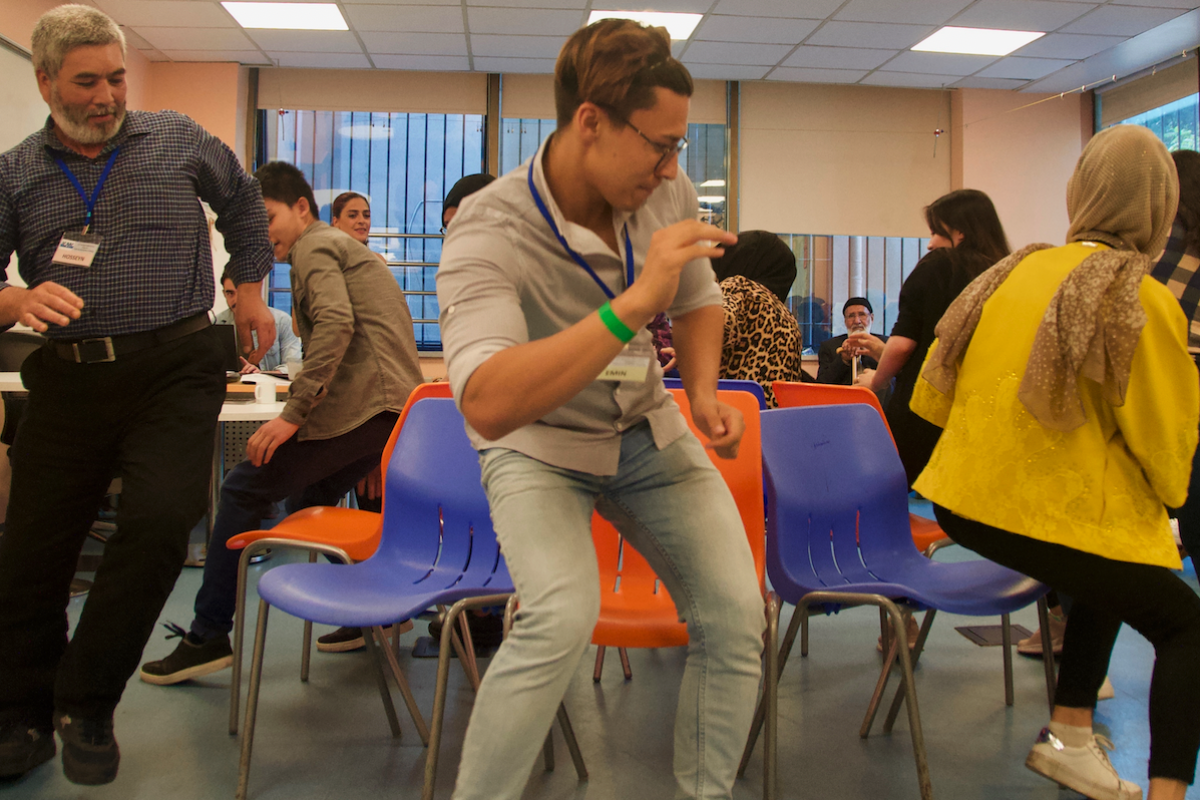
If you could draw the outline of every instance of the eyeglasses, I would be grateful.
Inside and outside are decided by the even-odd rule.
[[[688,145],[688,137],[682,137],[672,144],[664,144],[654,141],[627,119],[613,111],[606,109],[610,116],[631,128],[653,148],[660,154],[660,160],[655,164],[654,172],[658,172],[670,157],[679,153],[686,149]]]

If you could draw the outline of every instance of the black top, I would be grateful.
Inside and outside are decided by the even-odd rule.
[[[837,385],[852,385],[852,370],[850,365],[845,363],[837,351],[848,338],[848,333],[827,340],[821,344],[818,352],[819,366],[817,377],[817,383]],[[876,369],[878,365],[875,359],[865,355],[860,360],[861,367],[865,369]],[[888,336],[876,335],[881,340],[887,342]]]

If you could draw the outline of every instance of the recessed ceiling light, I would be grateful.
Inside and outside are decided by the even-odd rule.
[[[345,31],[349,28],[336,4],[330,3],[250,2],[221,2],[223,6],[243,28],[254,29],[330,30]]]
[[[948,26],[940,29],[910,49],[916,51],[1003,56],[1045,35],[1044,32],[970,28]]]
[[[699,23],[703,15],[695,13],[641,12],[630,11],[592,11],[588,20],[589,25],[599,20],[608,18],[629,19],[648,25],[667,28],[670,36],[673,40],[685,40],[689,38]]]

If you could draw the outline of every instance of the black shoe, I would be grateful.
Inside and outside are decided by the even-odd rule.
[[[191,633],[185,633],[179,626],[169,623],[164,626],[173,632],[167,639],[178,637],[183,638],[174,652],[164,659],[145,663],[140,670],[140,680],[156,685],[170,685],[219,671],[231,666],[233,661],[231,644],[227,634],[203,641]]]
[[[73,783],[84,785],[100,785],[112,782],[117,774],[120,758],[119,748],[113,734],[112,717],[98,718],[75,718],[68,714],[55,714],[54,726],[63,744],[62,760],[64,775]]]
[[[52,728],[33,726],[23,719],[0,724],[0,779],[15,779],[54,757],[56,750]]]
[[[333,632],[317,638],[317,650],[321,652],[334,653],[355,651],[365,647],[364,635],[361,628],[353,627],[342,627]],[[414,625],[409,619],[385,628],[385,634],[393,637],[411,631]]]

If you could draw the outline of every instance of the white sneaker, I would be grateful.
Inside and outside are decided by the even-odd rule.
[[[1105,751],[1114,749],[1113,743],[1104,736],[1094,735],[1091,743],[1085,747],[1078,748],[1068,747],[1046,727],[1041,732],[1025,761],[1027,768],[1077,792],[1093,800],[1142,800],[1142,790],[1138,785],[1121,779],[1110,762]]]
[[[1109,678],[1106,676],[1102,685],[1098,691],[1097,700],[1104,700],[1113,699],[1115,696],[1115,689]]]

